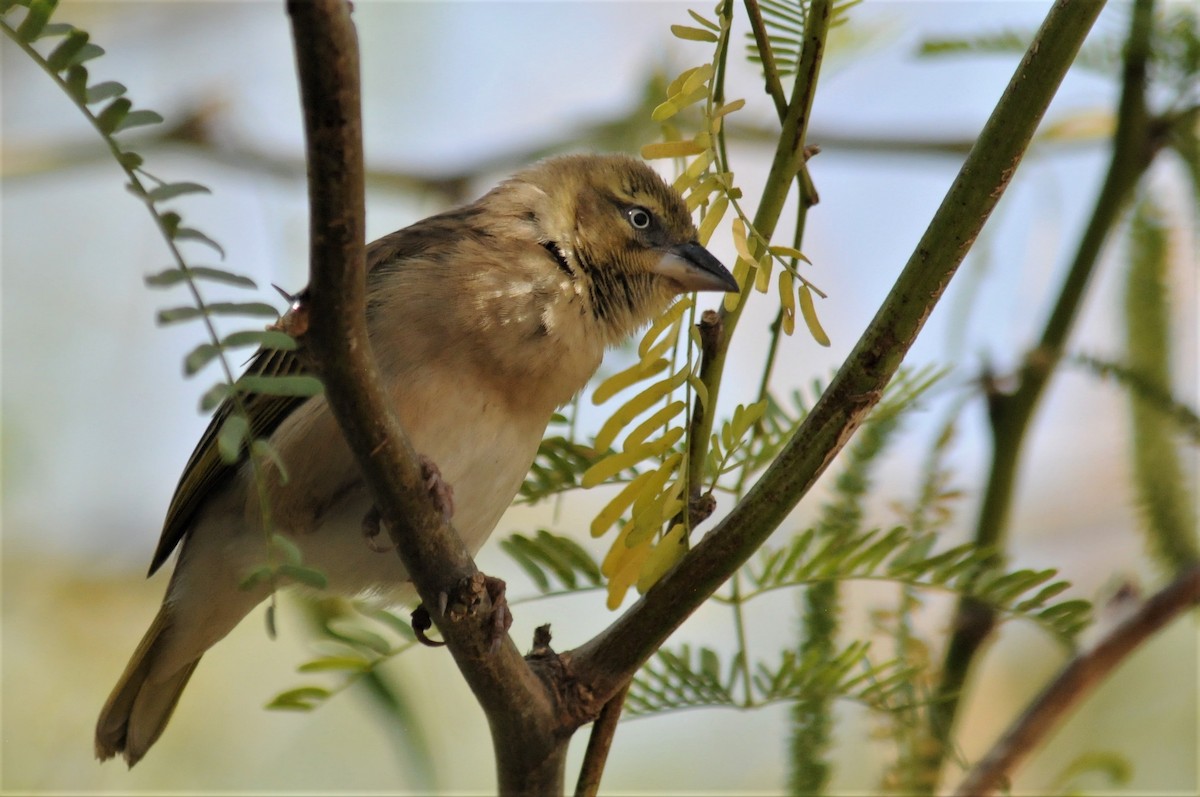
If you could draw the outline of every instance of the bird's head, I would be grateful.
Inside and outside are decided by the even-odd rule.
[[[577,287],[586,310],[598,322],[610,344],[618,342],[666,308],[676,295],[693,291],[738,291],[737,283],[727,269],[697,241],[697,230],[683,200],[658,174],[642,162],[621,155],[578,155],[549,159],[515,176],[505,187],[519,195],[548,259]]]

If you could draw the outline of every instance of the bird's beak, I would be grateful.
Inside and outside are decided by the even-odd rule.
[[[735,279],[722,263],[697,242],[689,242],[671,247],[665,250],[660,260],[652,269],[654,273],[669,279],[681,286],[681,292],[701,291],[712,290],[738,293],[739,289]]]

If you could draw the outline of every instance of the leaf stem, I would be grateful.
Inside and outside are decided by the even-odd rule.
[[[767,241],[773,234],[790,190],[791,183],[804,163],[804,142],[824,49],[833,0],[813,0],[809,7],[803,47],[792,95],[783,119],[777,147],[752,226]],[[700,487],[709,440],[714,426],[717,401],[728,351],[738,322],[747,303],[752,287],[748,280],[745,292],[732,310],[720,308],[721,334],[712,358],[706,362],[706,370],[702,377],[708,393],[708,405],[694,415],[688,458],[689,494]],[[757,236],[750,243],[752,250],[761,251],[765,246]]]

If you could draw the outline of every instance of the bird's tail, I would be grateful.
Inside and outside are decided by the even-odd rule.
[[[103,761],[121,753],[130,767],[137,763],[163,732],[199,660],[199,656],[169,673],[156,672],[154,665],[163,650],[172,625],[169,606],[163,605],[139,645],[100,713],[96,728],[95,747],[96,757]]]

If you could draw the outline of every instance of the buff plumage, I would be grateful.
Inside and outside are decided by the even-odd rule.
[[[401,422],[418,452],[436,464],[454,496],[454,526],[472,552],[485,541],[523,482],[552,413],[581,389],[598,367],[605,349],[623,341],[685,291],[737,289],[729,272],[696,241],[696,230],[681,198],[648,166],[624,156],[572,156],[548,160],[513,176],[472,204],[440,214],[380,239],[368,247],[368,324],[372,348]],[[171,503],[150,573],[181,549],[163,605],[102,710],[96,729],[96,755],[103,760],[120,753],[132,767],[158,739],[200,657],[267,596],[266,587],[239,589],[245,575],[267,559],[256,490],[248,466],[223,464],[216,450],[216,431],[229,410],[222,407],[190,459]],[[306,563],[323,571],[331,589],[354,595],[367,591],[405,598],[408,577],[398,557],[371,549],[360,530],[373,503],[324,399],[253,396],[248,407],[256,433],[268,436],[287,468],[287,480],[266,474],[274,528],[300,546]],[[249,369],[261,373],[299,373],[303,366],[291,352],[260,351]]]

